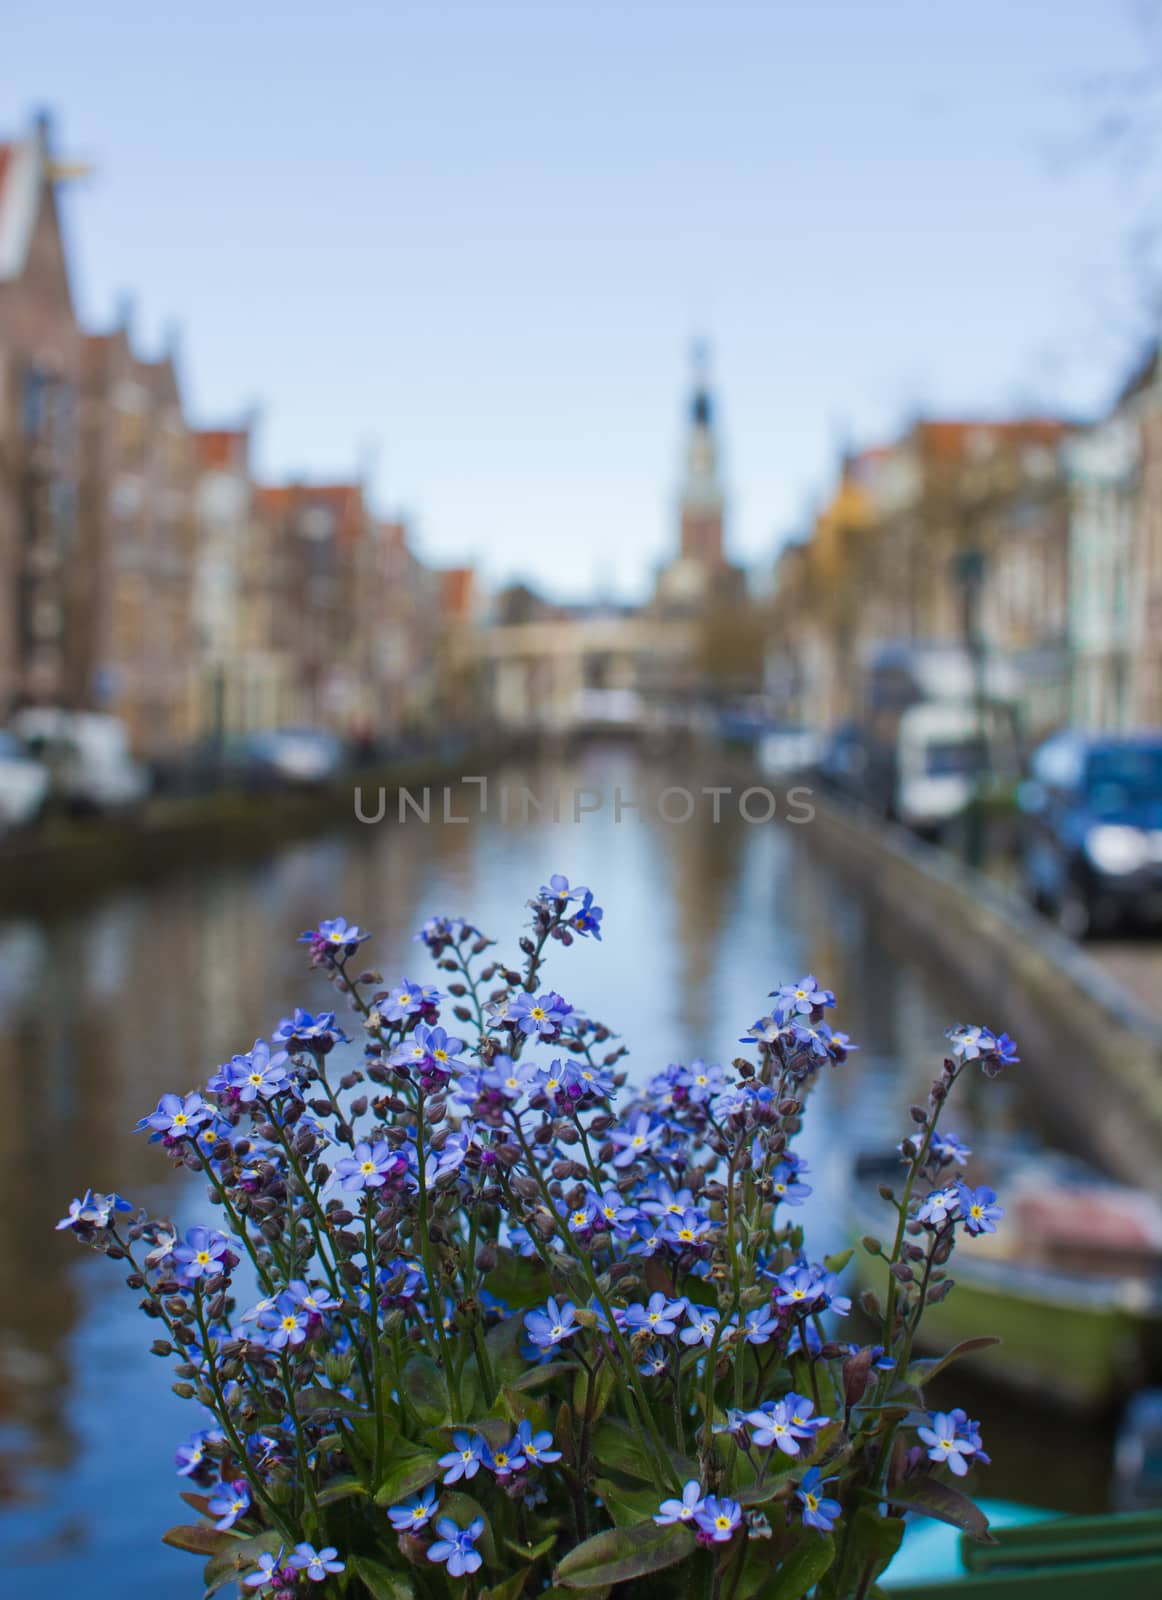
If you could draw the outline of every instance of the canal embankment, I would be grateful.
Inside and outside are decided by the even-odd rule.
[[[6,914],[52,910],[123,887],[148,883],[176,870],[258,858],[294,840],[375,819],[378,811],[394,815],[402,790],[415,794],[455,784],[465,772],[486,773],[499,758],[497,751],[459,745],[382,766],[372,765],[348,769],[327,782],[302,788],[226,789],[195,795],[157,796],[124,816],[53,817],[37,828],[0,838],[0,910]]]
[[[1058,1124],[1071,1129],[1078,1144],[1091,1151],[1109,1172],[1127,1182],[1157,1188],[1162,1180],[1162,1022],[1082,948],[1037,914],[1013,891],[938,848],[864,810],[814,794],[814,822],[796,831],[809,848],[838,861],[885,910],[959,973],[982,1007],[980,1015],[962,1021],[980,1021],[1017,1037],[1029,1069],[1038,1075],[1037,1091]]]

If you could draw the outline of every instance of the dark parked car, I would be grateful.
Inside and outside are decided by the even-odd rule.
[[[1034,753],[1031,779],[1020,787],[1019,802],[1023,812],[1022,863],[1025,891],[1036,906],[1056,916],[1063,929],[1075,938],[1111,930],[1123,922],[1155,923],[1162,919],[1162,732],[1116,735],[1057,734]]]

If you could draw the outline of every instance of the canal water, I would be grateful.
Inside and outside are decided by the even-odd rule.
[[[270,1031],[294,1004],[324,1009],[330,993],[294,941],[299,931],[337,913],[374,930],[373,956],[387,976],[436,977],[412,932],[430,912],[462,913],[514,950],[528,897],[555,870],[592,886],[605,910],[604,937],[555,954],[547,978],[578,1006],[610,1023],[631,1045],[630,1067],[639,1076],[693,1055],[729,1061],[775,985],[810,971],[838,993],[837,1021],[862,1049],[825,1079],[804,1135],[815,1190],[804,1213],[815,1252],[846,1242],[842,1194],[851,1148],[878,1131],[897,1137],[941,1056],[945,1025],[974,1019],[1002,1029],[1004,1017],[976,1016],[954,973],[929,958],[812,847],[810,822],[744,820],[736,799],[746,780],[716,768],[652,764],[623,747],[593,747],[566,761],[516,767],[492,777],[484,816],[475,784],[453,799],[448,822],[438,793],[428,823],[416,816],[361,826],[337,815],[334,830],[241,865],[180,864],[152,885],[70,907],[67,892],[51,916],[0,920],[0,1572],[39,1600],[150,1600],[200,1594],[198,1562],[160,1545],[160,1532],[184,1515],[172,1453],[200,1416],[170,1392],[166,1365],[146,1353],[153,1333],[113,1266],[52,1229],[74,1193],[114,1188],[187,1224],[207,1216],[198,1192],[131,1128],[165,1090],[199,1087],[218,1063]],[[995,1460],[987,1490],[1070,1510],[1102,1507],[1109,1478],[1109,1434],[1027,1411],[1007,1397],[970,1391]],[[1018,1070],[991,1083],[975,1076],[953,1125],[963,1134],[1039,1129],[1039,1109]],[[747,816],[760,819],[766,807],[752,795]]]

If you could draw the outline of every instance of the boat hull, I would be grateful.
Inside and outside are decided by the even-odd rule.
[[[1067,1296],[1036,1291],[1015,1281],[982,1280],[957,1271],[954,1259],[951,1273],[956,1283],[946,1299],[926,1308],[916,1346],[920,1354],[940,1354],[966,1339],[992,1334],[1002,1342],[965,1358],[984,1378],[1085,1411],[1103,1410],[1151,1378],[1162,1353],[1162,1324],[1156,1312],[1119,1303],[1113,1284],[1109,1302],[1071,1302]],[[873,1288],[882,1300],[887,1276],[882,1263],[863,1257],[858,1272],[863,1286]]]

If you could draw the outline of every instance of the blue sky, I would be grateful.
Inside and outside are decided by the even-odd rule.
[[[1132,66],[1143,51],[1132,8],[1111,0],[979,0],[973,5],[822,0],[481,3],[203,3],[193,8],[7,0],[0,66],[0,131],[19,129],[37,104],[53,107],[62,152],[92,159],[96,175],[72,191],[67,208],[81,309],[98,325],[129,290],[147,348],[170,321],[180,325],[186,390],[197,420],[212,426],[261,403],[260,465],[265,473],[331,477],[368,470],[381,506],[410,514],[423,552],[437,561],[476,559],[493,578],[516,576],[562,593],[637,593],[672,542],[690,340],[703,333],[713,347],[735,556],[761,568],[826,485],[838,440],[876,441],[921,408],[963,414],[1033,406],[1087,410],[1103,403],[1129,354],[1127,231],[1142,197],[1120,173],[1064,159],[1088,125],[1087,77]]]

